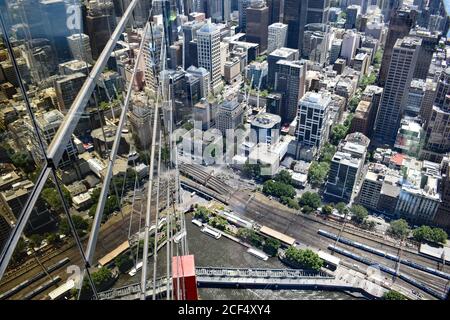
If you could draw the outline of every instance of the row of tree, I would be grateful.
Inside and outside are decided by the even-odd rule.
[[[319,271],[323,265],[323,261],[318,255],[318,254],[309,249],[303,249],[305,250],[295,248],[294,246],[290,246],[285,252],[285,256],[287,260],[293,263],[301,268],[310,270]]]
[[[433,228],[426,225],[415,228],[412,232],[412,238],[418,242],[422,242],[427,241],[436,243],[445,244],[448,237],[448,235],[443,229],[439,228]],[[400,239],[406,239],[411,234],[411,230],[407,221],[403,219],[399,219],[391,222],[388,229],[388,233],[395,238]]]
[[[262,249],[265,253],[271,256],[276,256],[276,255],[281,244],[279,240],[267,237],[264,237],[260,235],[255,231],[251,229],[245,228],[240,228],[237,233],[238,237],[247,242],[258,248]]]
[[[311,185],[315,186],[319,186],[323,184],[326,180],[328,173],[330,169],[330,164],[334,155],[336,151],[336,147],[332,144],[327,141],[323,146],[321,150],[320,149],[319,161],[313,161],[310,166],[308,173],[308,180]]]

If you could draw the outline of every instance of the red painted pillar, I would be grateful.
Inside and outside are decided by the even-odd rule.
[[[194,255],[189,255],[185,256],[178,256],[172,257],[172,267],[173,295],[175,300],[198,300],[197,285],[195,269]]]

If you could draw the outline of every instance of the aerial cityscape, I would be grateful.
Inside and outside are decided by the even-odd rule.
[[[450,17],[450,1],[442,0],[0,0],[0,300],[261,300],[449,300],[450,287]],[[270,314],[269,305],[253,306],[253,313]],[[252,314],[234,307],[225,312]],[[191,314],[188,305],[179,314]]]

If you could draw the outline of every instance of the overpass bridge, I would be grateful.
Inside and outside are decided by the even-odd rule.
[[[338,268],[337,272],[333,276],[320,270],[319,272],[295,269],[240,268],[204,267],[196,267],[197,286],[200,288],[211,288],[215,287],[234,288],[285,289],[340,290],[358,292],[364,295],[377,298],[381,297],[386,290],[380,286],[366,279],[356,277],[347,271],[343,271]],[[140,284],[133,284],[124,287],[116,288],[99,293],[99,299],[104,300],[130,300],[139,299],[140,293]],[[167,278],[159,278],[156,282],[156,296],[166,295],[167,285]],[[146,288],[149,298],[153,293],[153,283],[149,281]],[[170,289],[173,285],[169,283]]]

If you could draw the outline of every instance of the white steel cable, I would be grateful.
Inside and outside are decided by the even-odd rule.
[[[161,164],[161,129],[159,132],[159,143],[158,166],[157,170],[158,174],[157,183],[156,206],[155,225],[156,225],[155,232],[154,240],[153,261],[153,300],[156,300],[156,276],[157,260],[158,238],[159,216],[159,200],[160,186]]]

